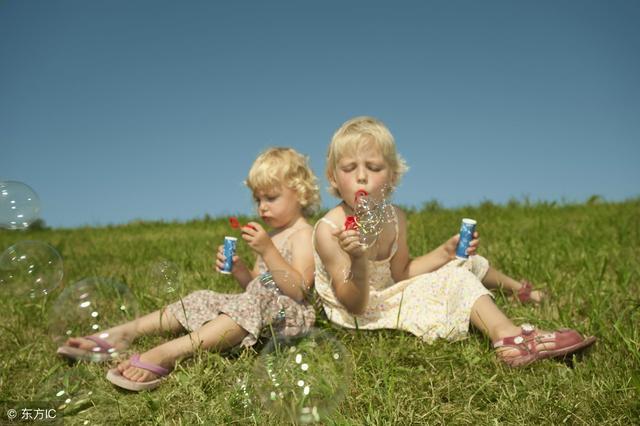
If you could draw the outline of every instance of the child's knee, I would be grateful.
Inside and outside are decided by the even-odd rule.
[[[469,258],[471,265],[471,271],[480,281],[484,278],[489,269],[490,265],[488,260],[482,256],[476,255]]]
[[[462,267],[458,267],[454,268],[451,268],[450,273],[454,281],[463,283],[471,281],[478,281],[478,277],[468,268]]]

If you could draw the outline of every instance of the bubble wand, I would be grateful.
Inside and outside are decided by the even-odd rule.
[[[358,224],[357,219],[355,215],[350,215],[345,217],[344,229],[347,230],[357,230],[358,228]],[[363,196],[367,196],[369,194],[364,190],[358,190],[355,195],[355,202],[357,203],[359,198]]]

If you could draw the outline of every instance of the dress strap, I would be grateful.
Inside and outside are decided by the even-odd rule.
[[[336,229],[340,229],[334,222],[324,217],[319,220],[328,224],[333,228]]]
[[[395,228],[395,236],[394,241],[389,259],[390,259],[394,256],[396,252],[398,247],[399,233],[399,222],[397,214],[396,209],[392,204],[391,207],[393,210],[393,217]]]
[[[393,210],[393,214],[395,225],[395,233],[396,231],[395,240],[395,244],[397,245],[399,237],[399,222],[396,210],[397,209],[393,206],[392,205]]]
[[[332,227],[334,229],[339,229],[337,225],[329,219],[323,217],[318,220],[314,226],[312,237],[312,244],[315,251],[316,243],[316,233],[318,225],[322,222],[326,223]]]

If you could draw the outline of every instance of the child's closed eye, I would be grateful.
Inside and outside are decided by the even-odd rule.
[[[368,169],[372,171],[377,172],[384,170],[384,168],[385,168],[383,164],[372,163],[368,163],[367,166]]]

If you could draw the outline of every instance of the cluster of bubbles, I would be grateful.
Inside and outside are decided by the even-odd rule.
[[[246,373],[240,387],[244,407],[256,407],[260,404],[279,418],[297,423],[309,423],[323,420],[343,399],[349,387],[352,371],[351,355],[342,344],[328,332],[314,329],[305,334],[294,337],[285,336],[287,296],[280,289],[300,285],[287,271],[273,271],[260,275],[259,284],[272,294],[270,308],[273,319],[262,336],[270,339],[256,360],[251,374]],[[131,345],[135,333],[127,333],[116,326],[137,319],[139,312],[137,300],[125,284],[110,278],[90,277],[66,286],[54,301],[48,315],[48,334],[55,344],[73,352],[76,358],[97,362],[117,357]],[[11,295],[16,300],[33,300],[50,295],[61,284],[64,274],[62,257],[54,247],[45,242],[24,240],[11,245],[0,256],[0,296]],[[96,404],[92,374],[87,370],[76,368],[49,377],[39,388],[37,400],[50,402],[62,416],[77,414]],[[39,218],[40,206],[38,195],[28,186],[19,182],[0,181],[0,229],[25,230]],[[159,260],[148,271],[149,295],[162,303],[182,297],[184,284],[178,267],[170,261]],[[363,196],[357,210],[357,220],[367,242],[380,233],[380,225],[391,219],[387,198],[377,201]],[[93,336],[97,341],[118,342],[108,347],[99,344],[87,352],[70,343],[70,337]]]
[[[385,224],[393,222],[395,215],[393,208],[390,202],[390,196],[392,192],[392,187],[386,186],[382,189],[380,198],[374,197],[365,193],[357,195],[354,209],[355,221],[358,227],[360,235],[360,241],[364,246],[369,247],[375,244]]]
[[[37,241],[20,241],[6,249],[0,256],[0,293],[20,299],[33,299],[50,294],[61,282],[63,277],[63,263],[60,255],[55,248],[45,242]],[[0,181],[0,228],[11,230],[25,230],[40,218],[40,200],[35,191],[29,186],[21,182],[13,181]]]

